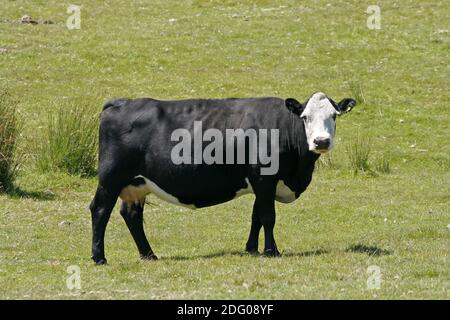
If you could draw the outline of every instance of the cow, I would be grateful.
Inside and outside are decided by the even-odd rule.
[[[258,236],[263,227],[265,239],[263,254],[267,256],[280,256],[273,234],[275,223],[275,201],[290,203],[298,199],[310,184],[316,159],[333,148],[336,125],[336,117],[350,111],[356,104],[355,99],[345,98],[338,103],[321,92],[315,92],[303,104],[292,98],[284,99],[275,97],[212,99],[196,99],[164,101],[147,98],[139,99],[112,99],[105,104],[100,117],[99,146],[98,186],[90,207],[92,218],[92,259],[97,264],[105,264],[104,241],[106,227],[112,211],[119,197],[122,201],[120,212],[137,246],[141,258],[148,260],[157,259],[146,237],[143,226],[143,213],[146,196],[153,194],[165,201],[194,209],[211,206],[229,201],[241,195],[251,193],[255,195],[251,219],[251,229],[245,249],[249,254],[258,254]],[[268,169],[268,163],[258,159],[225,163],[217,156],[231,153],[229,160],[235,160],[240,156],[233,153],[239,146],[238,142],[230,146],[229,141],[210,153],[214,161],[198,158],[189,163],[186,159],[196,147],[188,143],[181,158],[174,158],[176,148],[184,132],[199,136],[196,127],[200,126],[206,131],[201,142],[196,142],[197,147],[205,149],[208,142],[228,133],[230,129],[239,130],[260,130],[268,140],[266,153],[277,156],[278,163],[271,172],[263,173],[263,169]],[[246,153],[251,151],[250,135],[246,135],[243,140]],[[207,132],[214,133],[208,139],[204,139]],[[236,142],[240,137],[234,136]]]

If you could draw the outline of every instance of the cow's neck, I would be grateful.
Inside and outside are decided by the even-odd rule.
[[[292,124],[293,126],[292,131],[297,138],[294,144],[291,144],[292,151],[295,156],[296,166],[294,175],[292,177],[288,177],[285,183],[296,193],[296,197],[299,197],[302,192],[307,188],[311,181],[313,172],[314,171],[315,163],[320,155],[309,151],[304,125],[303,121],[296,121]]]

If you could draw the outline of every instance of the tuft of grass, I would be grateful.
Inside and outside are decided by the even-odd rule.
[[[77,105],[73,103],[64,107],[59,108],[57,112],[49,112],[48,119],[45,143],[41,146],[38,163],[40,168],[44,171],[58,170],[71,174],[83,176],[92,176],[96,173],[98,117],[92,114],[87,106],[83,105]]]
[[[331,151],[320,157],[318,162],[317,163],[317,167],[320,169],[331,169],[335,168],[335,166],[332,154]]]
[[[359,105],[362,104],[366,103],[363,86],[361,81],[354,81],[350,83],[350,90],[352,95],[355,99]]]
[[[370,149],[371,142],[371,138],[364,136],[358,134],[353,142],[348,145],[346,149],[349,159],[350,167],[356,175],[359,172],[369,172],[370,170],[369,160],[371,148]]]
[[[17,171],[19,163],[20,156],[17,155],[17,143],[21,130],[17,114],[17,101],[11,98],[10,94],[5,90],[1,90],[0,93],[0,192],[7,192],[13,188],[13,183],[17,175]]]
[[[382,155],[377,161],[375,164],[375,170],[380,173],[387,174],[391,173],[391,160],[390,156],[386,154],[382,154]]]

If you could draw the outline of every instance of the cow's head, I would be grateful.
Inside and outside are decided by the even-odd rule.
[[[294,99],[286,99],[286,105],[291,111],[299,116],[304,122],[305,132],[309,149],[309,150],[318,154],[322,154],[331,150],[334,145],[334,139],[336,124],[336,117],[348,112],[356,105],[356,101],[350,98],[346,98],[337,103],[321,92],[317,92],[310,97],[306,103],[302,104]]]

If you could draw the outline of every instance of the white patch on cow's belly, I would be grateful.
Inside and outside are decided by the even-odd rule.
[[[275,199],[280,202],[285,203],[290,203],[296,200],[295,192],[291,190],[288,186],[287,187],[281,179],[277,184],[276,191],[276,195]]]
[[[197,209],[194,205],[186,204],[180,202],[179,199],[168,193],[162,189],[155,183],[143,176],[139,175],[134,178],[143,178],[146,183],[138,186],[129,185],[122,189],[120,194],[120,198],[125,202],[129,204],[136,204],[141,203],[142,205],[145,201],[145,197],[149,194],[152,193],[161,199],[167,202],[177,205],[193,209]]]
[[[145,184],[137,186],[129,185],[122,189],[121,194],[120,192],[120,197],[125,203],[130,204],[128,205],[134,204],[138,205],[139,204],[142,206],[145,202],[146,194],[147,196],[150,192],[148,189],[146,184]]]

